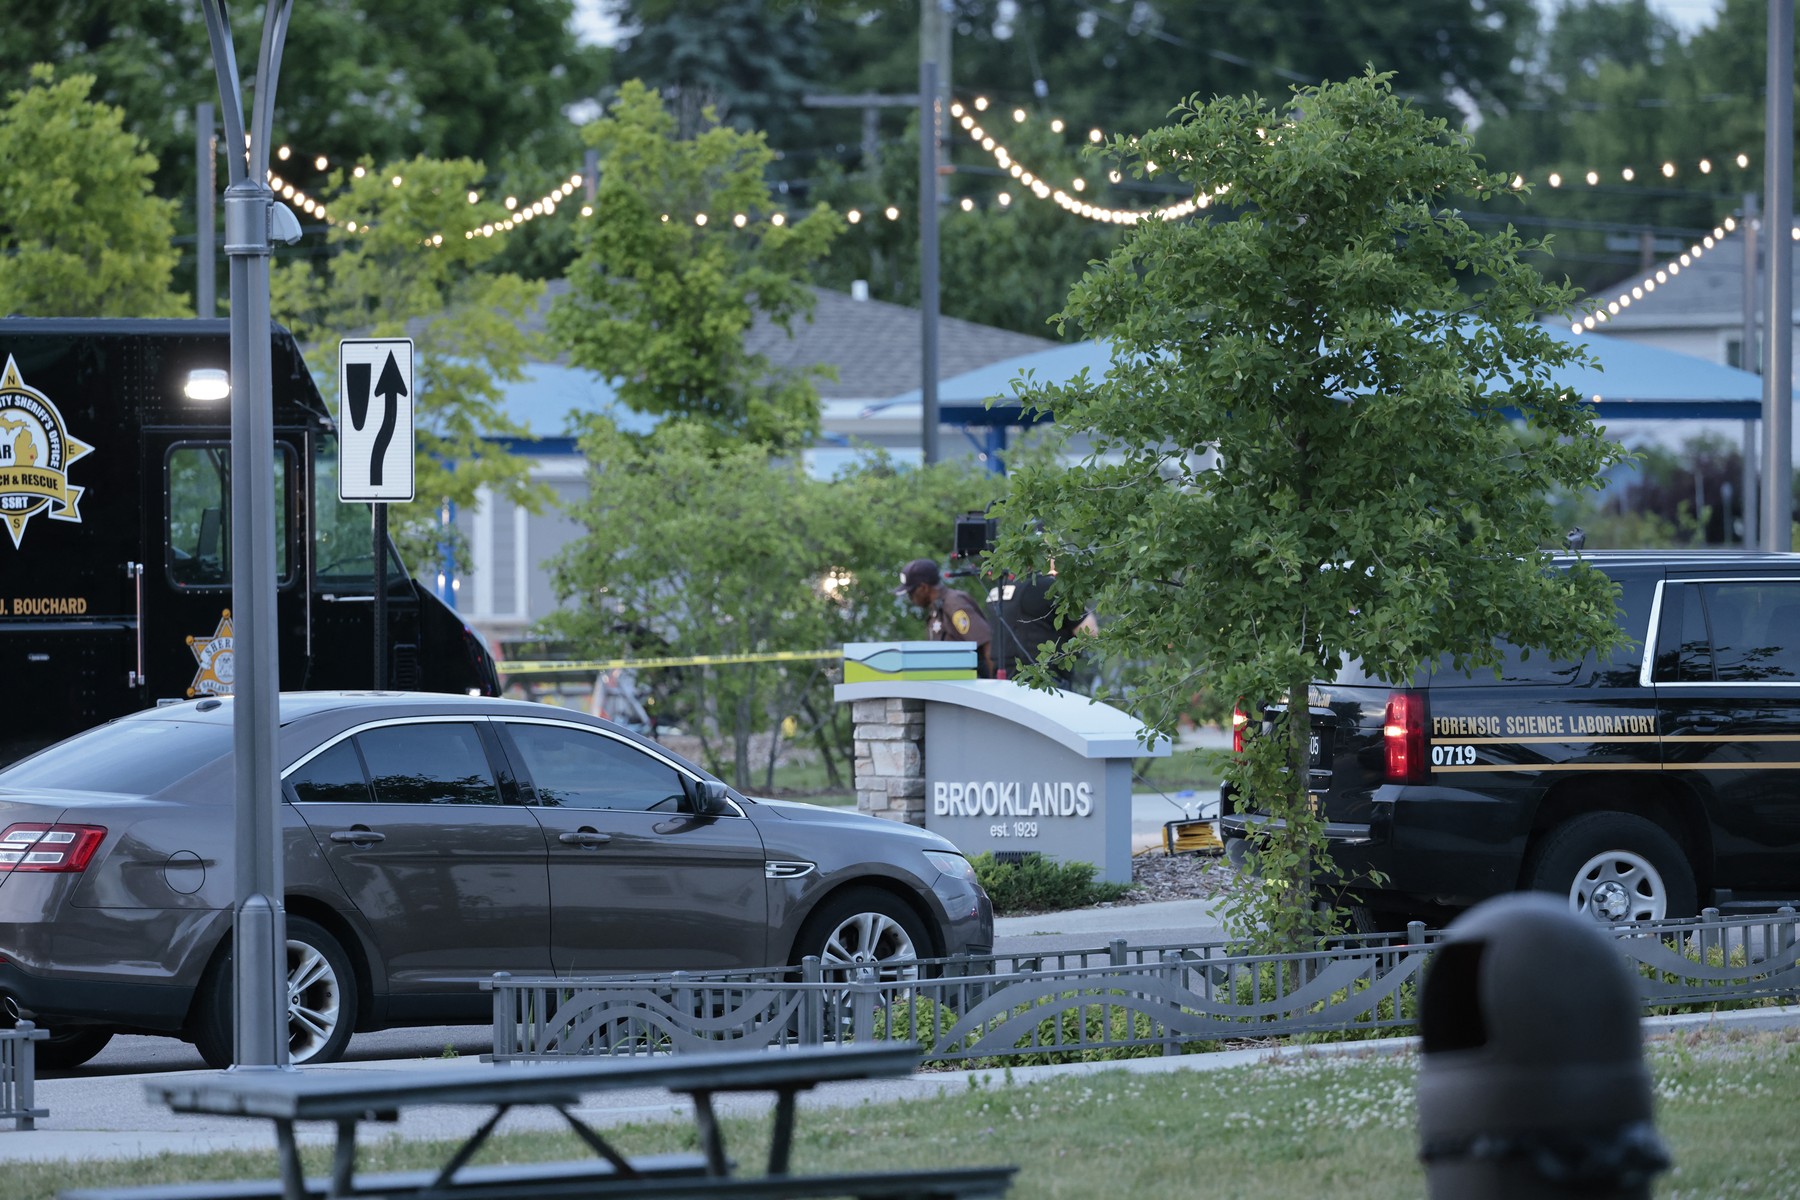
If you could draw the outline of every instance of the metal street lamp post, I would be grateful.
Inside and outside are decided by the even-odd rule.
[[[225,0],[202,0],[221,97],[228,180],[224,198],[225,250],[230,266],[232,576],[236,827],[234,915],[234,1062],[237,1067],[285,1068],[288,1064],[286,968],[276,747],[278,708],[275,529],[269,271],[272,240],[295,241],[301,235],[297,219],[266,185],[274,95],[293,0],[271,0],[265,15],[250,130],[244,130],[242,92]]]
[[[1794,322],[1792,296],[1794,0],[1768,0],[1768,19],[1764,226],[1765,294],[1763,396],[1764,421],[1762,521],[1763,549],[1782,553],[1792,549],[1792,343]]]

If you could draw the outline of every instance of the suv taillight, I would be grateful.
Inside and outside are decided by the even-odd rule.
[[[1396,691],[1391,693],[1386,705],[1383,733],[1386,756],[1387,781],[1393,783],[1423,783],[1427,773],[1425,753],[1425,700],[1423,694],[1407,691]]]
[[[1244,750],[1245,734],[1245,728],[1249,719],[1249,714],[1242,708],[1241,703],[1234,708],[1232,718],[1232,748],[1234,754],[1242,754]]]
[[[25,872],[80,872],[85,870],[106,835],[105,827],[69,824],[15,823],[0,833],[0,871]]]

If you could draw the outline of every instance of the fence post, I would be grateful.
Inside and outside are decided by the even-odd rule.
[[[674,971],[670,975],[671,989],[670,1000],[672,1010],[678,1020],[686,1018],[689,1022],[690,1032],[698,1026],[698,990],[690,986],[691,973],[686,971]],[[640,1019],[643,1030],[643,1041],[647,1046],[650,1041],[648,1023]],[[671,1050],[676,1049],[676,1043],[671,1040]]]
[[[1772,961],[1784,956],[1796,943],[1796,909],[1792,906],[1784,905],[1777,910],[1777,920],[1767,947],[1768,956]],[[1796,998],[1796,993],[1784,993],[1781,998],[1784,1003],[1793,1003]]]
[[[1700,963],[1703,968],[1710,964],[1710,951],[1716,947],[1721,951],[1721,967],[1728,965],[1728,949],[1724,943],[1723,932],[1718,923],[1721,915],[1717,908],[1709,907],[1701,911],[1702,922],[1699,932],[1701,945],[1700,950]]]
[[[1108,944],[1110,966],[1121,967],[1125,965],[1127,960],[1126,954],[1127,944],[1126,940],[1122,938],[1114,938]]]
[[[1160,973],[1172,990],[1179,988],[1184,965],[1179,951],[1167,950],[1161,955],[1162,965]],[[1180,1039],[1166,1019],[1163,1023],[1163,1052],[1165,1056],[1178,1056],[1181,1052]]]
[[[35,1042],[48,1036],[48,1032],[37,1029],[32,1021],[21,1020],[16,1023],[10,1043],[11,1088],[0,1090],[0,1096],[10,1090],[16,1130],[35,1130],[35,1117],[46,1113],[35,1107]]]
[[[801,979],[803,987],[799,1016],[799,1039],[802,1045],[822,1045],[827,1040],[824,1027],[826,1010],[821,959],[810,955],[804,958],[801,965]]]
[[[867,966],[857,968],[854,981],[851,985],[852,1025],[852,1039],[859,1043],[867,1043],[873,1040],[873,1024],[874,1006],[879,994],[879,987],[874,969]]]
[[[496,972],[492,978],[493,1011],[493,1057],[496,1062],[504,1061],[511,1056],[516,1046],[518,1021],[512,1007],[516,998],[512,993],[508,983],[512,977],[510,972]]]

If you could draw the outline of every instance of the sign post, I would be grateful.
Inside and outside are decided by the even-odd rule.
[[[415,443],[413,414],[414,346],[410,338],[389,339],[345,339],[340,342],[339,371],[339,500],[371,503],[375,593],[373,617],[374,686],[377,691],[389,687],[387,643],[387,574],[388,552],[387,503],[413,501]]]

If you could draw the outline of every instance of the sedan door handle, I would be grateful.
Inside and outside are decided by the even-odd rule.
[[[367,845],[379,843],[385,840],[385,834],[360,827],[349,830],[332,831],[328,836],[331,842],[340,844]]]
[[[609,843],[612,839],[611,835],[590,829],[583,829],[575,832],[567,832],[560,834],[558,839],[561,843],[586,847],[596,847]]]

